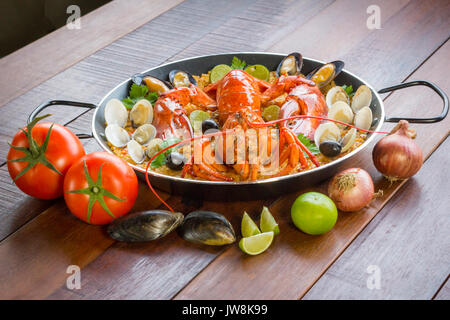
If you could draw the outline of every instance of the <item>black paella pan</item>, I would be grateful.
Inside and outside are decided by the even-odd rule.
[[[242,182],[211,181],[195,180],[165,175],[149,171],[149,178],[152,184],[158,188],[167,192],[195,197],[230,199],[262,198],[297,190],[302,187],[315,184],[328,178],[337,172],[357,154],[366,148],[376,135],[371,133],[360,147],[338,159],[314,169],[289,175],[262,180]],[[352,85],[354,89],[362,85],[368,86],[372,92],[372,101],[370,107],[372,111],[374,121],[371,129],[379,132],[384,122],[397,122],[401,119],[405,119],[412,123],[427,123],[438,122],[445,118],[448,112],[448,98],[444,92],[434,84],[426,81],[416,81],[404,83],[377,91],[367,82],[344,69],[340,73],[335,80],[337,85]],[[386,118],[384,104],[379,94],[417,85],[422,85],[430,87],[443,99],[443,109],[441,115],[431,118]],[[286,55],[273,53],[235,52],[189,58],[169,63],[153,68],[141,73],[137,77],[149,75],[167,81],[169,72],[174,69],[183,70],[193,74],[198,74],[206,73],[218,64],[228,64],[234,56],[246,61],[248,65],[257,64],[265,65],[269,70],[275,70],[280,62]],[[77,134],[81,138],[95,138],[101,147],[106,151],[112,153],[106,141],[104,111],[106,103],[112,98],[125,99],[136,75],[119,84],[106,95],[97,105],[88,103],[57,100],[48,101],[38,106],[30,115],[28,121],[32,120],[45,108],[52,105],[65,105],[95,109],[93,114],[91,134]],[[303,64],[302,73],[305,74],[324,64],[324,62],[303,57]],[[145,169],[130,164],[141,179],[145,176]]]

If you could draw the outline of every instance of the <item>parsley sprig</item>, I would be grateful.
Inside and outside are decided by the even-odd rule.
[[[166,163],[167,161],[167,156],[178,148],[178,146],[171,148],[160,154],[151,162],[151,167],[156,168],[160,167]],[[160,150],[161,150],[168,147],[169,146],[178,142],[182,140],[178,138],[170,138],[161,143],[160,146]]]
[[[300,133],[298,136],[298,138],[309,150],[313,155],[316,155],[320,153],[319,147],[307,137]],[[308,156],[304,151],[305,156]]]
[[[150,103],[154,104],[158,98],[158,93],[156,92],[148,92],[148,88],[145,86],[141,86],[136,84],[132,84],[131,89],[130,87],[129,96],[126,98],[121,100],[128,109],[131,109],[138,100],[144,99],[148,100]]]
[[[348,85],[344,85],[341,87],[345,90],[349,97],[352,97],[354,94],[352,85],[346,86]]]
[[[237,56],[233,57],[231,67],[233,69],[239,69],[244,70],[245,66],[246,66],[246,62],[242,60],[240,60]]]

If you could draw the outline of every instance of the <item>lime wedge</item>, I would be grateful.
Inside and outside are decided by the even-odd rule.
[[[268,232],[273,231],[274,235],[278,235],[280,232],[279,226],[270,212],[267,207],[264,206],[261,214],[260,223],[260,227],[262,232]]]
[[[257,64],[258,65],[251,65],[246,68],[245,67],[245,71],[254,77],[259,79],[261,80],[268,81],[269,79],[270,72],[269,71],[265,66]]]
[[[219,64],[221,65],[217,65],[211,70],[210,75],[210,82],[213,83],[214,83],[222,79],[228,72],[232,70],[233,69],[229,66],[225,64]]]
[[[275,234],[271,231],[270,232],[262,233],[245,238],[242,238],[239,243],[239,247],[240,247],[242,251],[250,255],[257,255],[263,252],[268,249],[272,242]]]
[[[259,229],[255,223],[251,218],[245,211],[244,213],[241,224],[241,231],[242,237],[249,237],[261,233]]]
[[[201,110],[195,110],[191,112],[189,116],[189,119],[193,128],[193,131],[196,132],[201,131],[202,126],[202,122],[205,120],[210,119],[210,115],[206,112]]]
[[[276,105],[270,105],[263,110],[262,115],[265,121],[273,121],[278,119],[279,117],[280,107]]]

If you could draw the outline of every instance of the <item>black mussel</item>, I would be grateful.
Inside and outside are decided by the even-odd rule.
[[[278,76],[285,75],[300,75],[303,64],[303,59],[301,54],[297,52],[293,52],[285,57],[280,63],[277,68],[276,72]]]
[[[342,146],[339,142],[333,141],[322,141],[324,142],[320,143],[319,148],[320,152],[327,157],[334,157],[340,154],[341,152]]]
[[[172,152],[168,154],[167,159],[167,165],[170,169],[178,171],[182,169],[186,161],[186,159],[181,153],[177,152]]]
[[[178,70],[173,70],[169,72],[169,79],[171,83],[175,88],[182,87],[188,87],[190,84],[197,85],[196,81],[190,73],[184,71]]]
[[[306,78],[311,80],[315,82],[318,87],[321,88],[329,84],[333,80],[337,77],[342,70],[344,66],[344,61],[334,61],[329,63],[328,63],[316,68],[307,75]]]
[[[219,246],[234,243],[236,239],[233,228],[229,221],[221,214],[209,211],[195,211],[188,214],[185,218],[182,225],[178,230],[181,237],[186,240],[192,242],[202,244]]]
[[[141,74],[136,74],[132,76],[132,80],[134,84],[141,85],[146,85],[150,92],[156,92],[159,94],[161,94],[173,88],[171,83],[164,81],[152,76],[145,76]]]
[[[207,119],[203,121],[202,122],[202,133],[205,133],[206,131],[214,129],[214,130],[218,130],[219,128],[218,124],[213,120],[211,119]]]
[[[178,212],[173,213],[165,210],[150,210],[130,214],[114,220],[107,228],[107,232],[113,239],[126,242],[134,242],[151,241],[163,237],[179,226],[183,222],[184,215]]]

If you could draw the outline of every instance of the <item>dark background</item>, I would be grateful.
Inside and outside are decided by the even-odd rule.
[[[0,0],[0,58],[20,48],[61,27],[66,24],[67,18],[71,15],[66,13],[68,5],[79,5],[82,16],[112,0]]]

